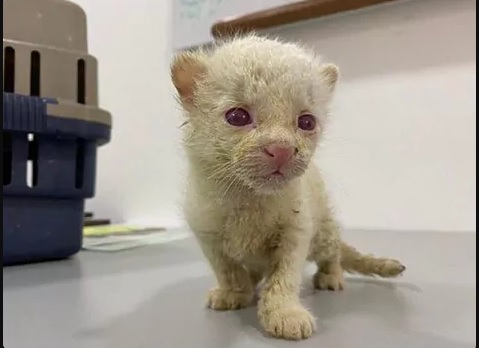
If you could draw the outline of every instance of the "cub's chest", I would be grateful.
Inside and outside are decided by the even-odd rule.
[[[222,242],[225,252],[230,256],[238,260],[244,261],[249,260],[249,261],[256,260],[260,263],[264,256],[276,245],[284,223],[284,217],[279,212],[270,210],[260,206],[253,207],[249,206],[242,206],[224,215],[224,229]]]

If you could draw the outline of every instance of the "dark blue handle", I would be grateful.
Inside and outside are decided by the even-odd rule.
[[[107,143],[110,139],[111,133],[111,127],[107,125],[88,121],[52,116],[47,114],[47,104],[57,104],[56,99],[27,96],[13,93],[3,92],[3,131],[23,132],[46,135],[53,135],[61,137],[70,137],[81,138],[87,140],[97,140],[99,144]]]

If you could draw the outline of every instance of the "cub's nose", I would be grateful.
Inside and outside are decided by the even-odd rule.
[[[289,162],[295,154],[297,150],[293,147],[289,147],[276,145],[265,146],[263,150],[266,158],[279,168],[283,166]]]

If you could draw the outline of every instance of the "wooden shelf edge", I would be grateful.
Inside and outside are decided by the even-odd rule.
[[[359,9],[379,4],[399,0],[306,0],[302,1],[248,14],[230,19],[223,20],[215,23],[210,30],[215,39],[228,37],[240,33],[244,33],[271,28],[330,15]]]

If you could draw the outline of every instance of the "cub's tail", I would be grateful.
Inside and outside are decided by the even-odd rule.
[[[362,254],[353,247],[341,241],[341,265],[344,271],[351,273],[357,273],[370,276],[376,275],[381,277],[388,278],[395,277],[401,274],[405,271],[406,267],[396,260],[388,258],[380,258],[369,255]]]

